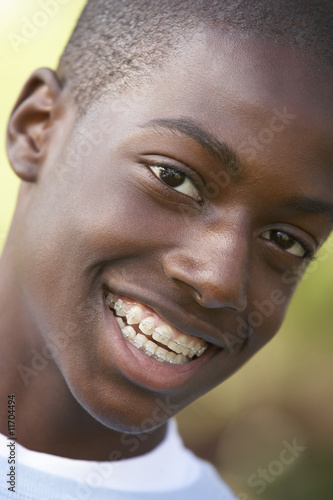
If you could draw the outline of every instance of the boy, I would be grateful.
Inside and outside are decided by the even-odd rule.
[[[90,0],[62,57],[56,74],[46,69],[37,70],[26,83],[10,118],[7,141],[8,156],[15,172],[22,180],[16,211],[0,264],[1,398],[9,403],[1,411],[2,450],[8,447],[1,466],[9,478],[1,483],[1,498],[111,498],[127,499],[198,498],[223,499],[236,498],[210,468],[182,448],[170,417],[231,375],[275,335],[281,324],[293,292],[308,263],[331,232],[333,215],[332,136],[332,8],[329,2],[301,1],[269,3],[245,1],[122,1]],[[19,455],[19,479],[16,485],[16,451]],[[259,317],[262,306],[270,313]]]

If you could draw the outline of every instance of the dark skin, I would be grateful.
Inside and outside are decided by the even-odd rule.
[[[139,89],[122,97],[127,110],[119,114],[120,104],[105,96],[103,103],[93,103],[87,115],[80,121],[70,95],[49,69],[37,70],[26,84],[11,117],[8,130],[8,153],[12,167],[23,181],[12,226],[0,263],[1,402],[12,392],[16,395],[16,418],[19,442],[30,449],[63,456],[91,460],[108,460],[115,449],[120,459],[148,452],[163,439],[167,419],[230,376],[274,336],[283,320],[289,302],[302,271],[332,230],[333,176],[331,69],[311,75],[312,57],[299,58],[297,52],[258,41],[222,40],[210,30],[183,46],[183,50]],[[124,339],[103,297],[110,290],[149,306],[177,330],[205,339],[209,347],[203,356],[183,365],[163,364],[144,355]],[[237,152],[237,159],[211,153],[182,130],[172,133],[169,122],[154,128],[148,121],[181,118],[190,120]],[[280,298],[266,317],[240,342],[237,330],[240,320],[249,325],[250,314],[273,293]],[[165,184],[149,167],[160,163],[183,173],[189,181],[176,189]],[[57,353],[24,383],[17,366],[32,367],[32,352],[42,353],[46,345]],[[272,120],[276,111],[287,107],[289,124]],[[132,451],[123,435],[138,434],[138,447]],[[0,432],[7,434],[7,408],[3,405]],[[253,149],[253,138],[267,138]],[[226,342],[226,334],[239,340],[231,345]],[[273,125],[273,138],[266,129]]]

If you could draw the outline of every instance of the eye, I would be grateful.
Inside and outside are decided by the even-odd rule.
[[[267,230],[262,233],[262,237],[267,240],[271,241],[276,244],[276,245],[290,254],[300,258],[311,258],[312,253],[308,246],[301,242],[297,239],[291,235],[285,232],[277,230]]]
[[[193,181],[190,178],[190,177],[183,172],[173,167],[161,165],[156,165],[154,166],[149,166],[150,169],[159,180],[169,187],[175,190],[196,200],[196,201],[200,201],[201,199],[199,192]]]

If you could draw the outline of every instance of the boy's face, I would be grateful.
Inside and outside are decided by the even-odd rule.
[[[30,311],[31,321],[48,343],[58,347],[57,363],[73,394],[88,411],[108,426],[127,431],[149,418],[154,422],[154,411],[163,399],[170,403],[166,416],[170,416],[227,378],[274,336],[282,322],[290,298],[305,265],[331,231],[333,214],[323,210],[333,208],[332,143],[332,102],[327,74],[312,77],[311,60],[298,58],[289,50],[252,41],[221,41],[211,33],[204,39],[197,38],[140,89],[119,100],[108,99],[92,106],[89,113],[73,130],[74,114],[70,108],[53,126],[47,158],[35,184],[26,190],[25,219],[21,229],[17,261],[23,294]],[[196,345],[208,347],[201,356],[176,364],[155,359],[124,338],[114,314],[106,304],[105,297],[110,291],[124,299],[125,307],[141,304],[143,317],[154,316],[157,324],[168,323],[174,338],[182,331],[184,345],[189,345],[189,335],[199,339]]]

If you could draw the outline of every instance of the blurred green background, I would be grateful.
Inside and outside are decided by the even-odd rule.
[[[284,326],[276,338],[232,378],[182,412],[177,419],[185,443],[198,454],[214,463],[242,500],[312,500],[316,498],[331,500],[333,496],[333,327],[332,279],[333,275],[333,238],[331,238],[312,265],[296,295]],[[19,182],[9,168],[5,152],[5,130],[10,111],[25,80],[34,69],[43,66],[54,67],[85,2],[81,0],[56,0],[49,2],[41,0],[0,0],[0,66],[1,82],[0,105],[1,112],[0,123],[0,251],[7,233],[14,208]]]

